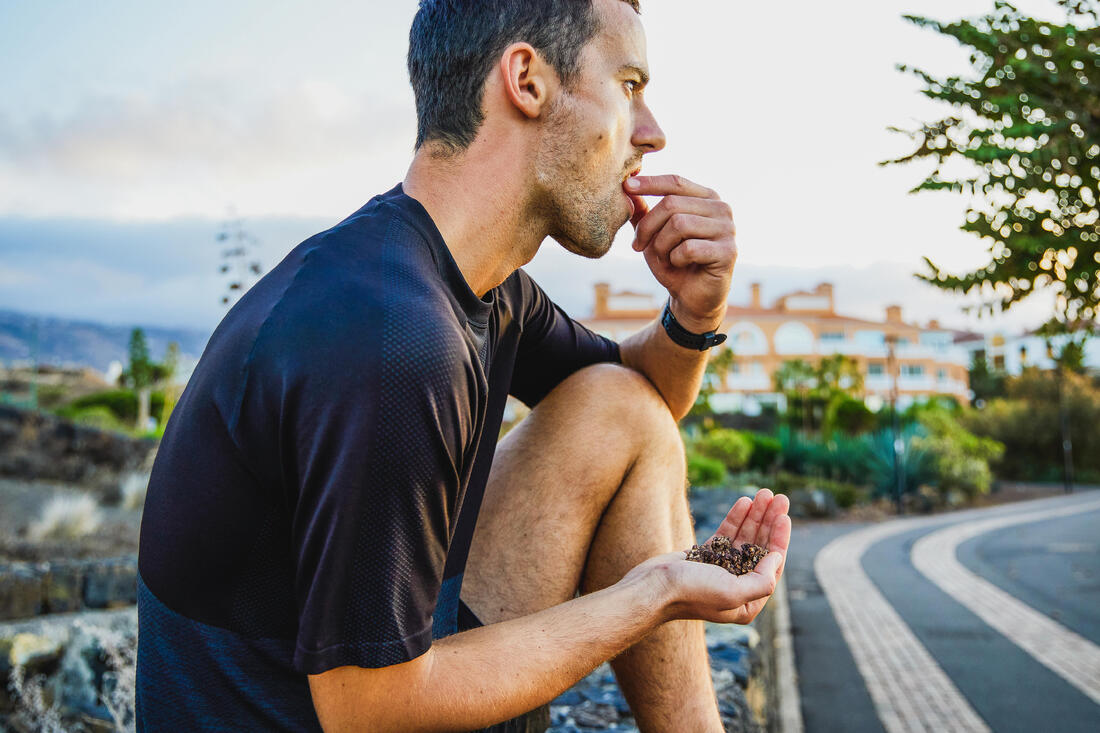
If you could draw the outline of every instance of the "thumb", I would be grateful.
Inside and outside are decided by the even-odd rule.
[[[782,552],[772,551],[767,554],[759,563],[753,572],[760,574],[770,581],[773,577],[777,579],[786,558]]]

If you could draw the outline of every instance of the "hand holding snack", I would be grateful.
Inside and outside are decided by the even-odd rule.
[[[694,546],[690,552],[669,553],[652,558],[633,569],[627,576],[655,572],[662,578],[668,594],[666,600],[669,619],[700,619],[717,622],[747,624],[755,618],[773,592],[781,576],[790,538],[789,500],[783,494],[775,495],[768,489],[761,489],[754,498],[744,497],[735,502],[716,532],[705,544]]]

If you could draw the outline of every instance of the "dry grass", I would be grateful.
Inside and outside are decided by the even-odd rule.
[[[78,539],[92,533],[99,527],[102,520],[102,514],[95,499],[89,495],[56,496],[45,505],[38,519],[31,522],[27,529],[27,537],[33,541],[65,539]]]
[[[141,473],[128,473],[122,479],[120,485],[120,491],[122,499],[121,503],[122,509],[133,510],[138,510],[143,507],[146,497],[150,475]]]

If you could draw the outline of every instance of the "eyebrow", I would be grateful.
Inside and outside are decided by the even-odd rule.
[[[638,65],[632,63],[628,63],[619,68],[619,73],[622,74],[629,72],[634,72],[639,76],[641,84],[644,85],[648,84],[650,77],[647,71]]]

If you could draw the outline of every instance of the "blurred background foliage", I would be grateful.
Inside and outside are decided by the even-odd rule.
[[[981,292],[988,296],[982,307],[990,313],[1008,308],[1040,289],[1053,289],[1057,303],[1049,325],[1057,331],[1093,323],[1100,303],[1100,222],[1096,213],[1100,177],[1100,28],[1096,27],[1100,4],[1094,0],[1057,0],[1067,17],[1063,25],[1027,17],[1008,2],[996,1],[991,12],[978,18],[945,23],[918,16],[904,16],[910,22],[952,38],[970,51],[970,74],[940,78],[902,63],[897,69],[917,76],[924,85],[923,95],[953,106],[954,114],[902,131],[917,143],[913,153],[881,164],[888,165],[931,159],[936,167],[911,192],[946,190],[971,195],[962,230],[979,235],[989,246],[989,263],[966,273],[950,274],[925,257],[927,269],[921,278],[938,287],[960,293]],[[951,175],[946,171],[959,161],[967,163],[963,174]]]

